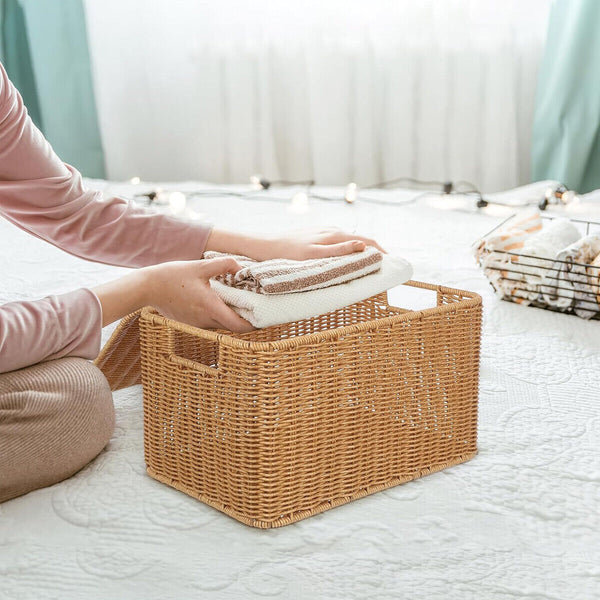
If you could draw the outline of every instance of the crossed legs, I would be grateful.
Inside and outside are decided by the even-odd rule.
[[[65,358],[46,362],[0,375],[0,503],[36,489],[54,484],[71,476],[91,461],[105,447],[114,430],[114,410],[111,392],[108,383],[100,370],[88,361],[78,358]]]

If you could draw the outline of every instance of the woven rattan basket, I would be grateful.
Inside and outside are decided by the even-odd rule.
[[[437,291],[437,307],[412,312],[388,305],[385,293],[325,315],[240,335],[197,329],[167,319],[148,307],[139,317],[144,408],[145,457],[149,474],[249,525],[262,528],[282,526],[383,489],[468,460],[476,454],[478,375],[482,300],[476,294],[409,281],[410,286]],[[115,369],[115,353],[106,350],[97,363],[105,368],[114,389],[135,380],[137,314],[132,316],[115,335],[116,341],[132,351],[125,379]]]

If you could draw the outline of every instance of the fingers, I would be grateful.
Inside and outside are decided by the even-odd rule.
[[[347,255],[356,252],[362,252],[366,247],[365,243],[359,240],[353,240],[344,242],[332,244],[315,244],[310,247],[310,258],[322,258]]]
[[[216,327],[239,333],[249,332],[255,328],[247,321],[242,318],[223,302],[219,296],[211,290],[209,293],[210,319],[214,322]],[[221,258],[205,261],[202,271],[202,276],[208,279],[215,276],[225,273],[235,273],[242,268],[237,261],[231,258]]]
[[[207,279],[226,273],[235,273],[242,268],[237,261],[232,258],[216,258],[214,259],[201,261],[201,275]]]
[[[211,320],[217,323],[217,327],[238,333],[243,333],[253,331],[254,327],[247,321],[241,317],[228,306],[224,302],[215,292],[210,294],[210,307],[209,311]]]
[[[360,236],[354,236],[354,238],[363,242],[368,246],[372,246],[374,247],[383,253],[387,254],[387,251],[385,250],[374,240]]]
[[[387,253],[375,240],[363,236],[347,233],[341,230],[326,230],[328,231],[321,231],[322,239],[315,244],[326,245],[338,244],[344,242],[351,242],[358,241],[363,242],[365,246],[373,246],[383,253]],[[347,254],[350,252],[345,252],[342,254]]]
[[[255,329],[250,323],[242,330],[233,330],[225,326],[221,323],[213,319],[207,318],[199,325],[197,325],[203,329],[216,330],[223,330],[228,332],[239,333],[247,333],[251,331],[255,331]]]

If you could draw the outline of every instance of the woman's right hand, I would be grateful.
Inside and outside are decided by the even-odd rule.
[[[202,328],[216,328],[239,332],[251,331],[253,327],[225,304],[209,285],[209,278],[226,273],[234,273],[242,268],[233,258],[218,258],[210,260],[184,261],[164,263],[143,269],[147,271],[148,303],[158,309],[164,316]]]
[[[144,306],[151,305],[167,317],[201,328],[216,328],[239,332],[253,331],[252,325],[234,312],[211,288],[209,282],[210,278],[225,273],[234,273],[242,267],[232,258],[219,258],[210,260],[182,261],[164,263],[140,269],[118,280],[107,283],[92,289],[102,304],[103,320],[103,327]]]

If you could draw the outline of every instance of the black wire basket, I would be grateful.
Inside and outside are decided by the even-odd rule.
[[[600,264],[595,265],[565,260],[545,258],[503,250],[490,250],[482,247],[478,255],[478,261],[491,285],[501,299],[507,301],[567,314],[572,314],[587,319],[600,320]],[[596,234],[600,237],[600,222],[588,220],[569,219],[585,235]],[[486,234],[484,239],[499,230],[513,215]],[[542,220],[551,220],[557,217],[542,215]],[[510,293],[505,292],[510,288]]]

